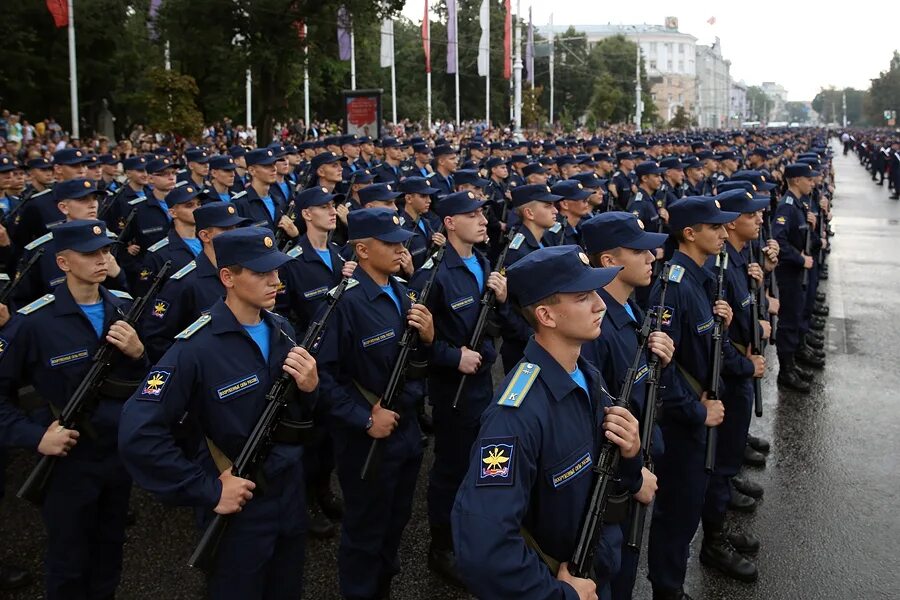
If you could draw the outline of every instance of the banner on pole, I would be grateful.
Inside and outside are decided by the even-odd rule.
[[[382,134],[381,130],[382,114],[381,98],[383,93],[383,89],[366,89],[362,90],[343,90],[345,110],[345,133],[374,138],[380,138]]]

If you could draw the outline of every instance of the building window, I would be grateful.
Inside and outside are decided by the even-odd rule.
[[[649,69],[654,70],[656,70],[657,66],[657,64],[656,60],[650,60],[649,63]]]
[[[678,94],[678,102],[681,103],[683,102],[683,94],[679,93],[681,94]]]
[[[655,55],[657,51],[657,42],[650,42],[649,47],[650,45],[650,53]]]
[[[671,43],[666,43],[665,45],[667,52],[667,53],[671,54],[673,49],[673,44]]]
[[[679,43],[679,54],[684,54],[685,50],[685,44],[683,43]]]
[[[673,62],[670,58],[667,62],[667,69],[669,72],[673,71]]]
[[[682,73],[685,71],[685,64],[683,60],[679,60],[678,65],[678,71]]]

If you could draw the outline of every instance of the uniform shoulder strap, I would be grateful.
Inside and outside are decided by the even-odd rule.
[[[518,408],[535,381],[540,371],[540,367],[532,363],[524,362],[519,364],[514,374],[505,390],[498,400],[497,405]]]
[[[181,332],[175,336],[175,340],[184,340],[188,339],[211,321],[211,317],[208,313],[200,316],[197,320]]]
[[[23,315],[28,315],[54,302],[56,297],[52,294],[47,294],[19,309],[17,312]]]

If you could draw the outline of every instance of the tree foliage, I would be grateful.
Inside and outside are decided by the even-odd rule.
[[[811,107],[819,114],[820,121],[824,123],[842,123],[843,117],[843,110],[842,106],[843,96],[846,95],[847,111],[847,119],[849,124],[858,125],[864,125],[870,123],[863,111],[867,92],[850,88],[841,90],[830,88],[821,90],[812,101]]]

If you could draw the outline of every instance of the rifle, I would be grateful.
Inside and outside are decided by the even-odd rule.
[[[468,349],[478,352],[483,343],[485,330],[491,311],[493,310],[496,302],[496,293],[490,288],[486,286],[480,302],[481,308],[469,342]],[[512,241],[516,234],[516,229],[510,229],[506,237],[506,244],[497,259],[497,265],[501,272]],[[463,392],[468,375],[464,373],[461,376],[452,404],[452,409],[457,409]]]
[[[641,424],[641,453],[644,465],[651,473],[655,471],[651,454],[652,434],[656,419],[658,390],[662,371],[662,365],[659,356],[651,352],[648,362],[648,375],[644,411]],[[627,542],[627,546],[638,553],[640,549],[648,506],[634,500]],[[661,289],[655,319],[654,332],[661,331],[670,269],[670,263],[665,263],[660,273]],[[651,313],[649,311],[641,328],[640,337],[645,340],[649,335]]]
[[[760,233],[761,237],[760,242],[760,251],[764,245],[765,240],[770,239],[771,236],[768,218],[764,218],[763,225],[763,229]],[[775,343],[778,325],[778,314],[776,313],[771,315],[770,319],[771,331],[769,343]],[[770,280],[769,293],[775,299],[779,298],[779,292],[776,273],[773,270]]]
[[[265,399],[265,407],[232,466],[232,475],[246,479],[255,478],[272,445],[271,436],[281,421],[281,415],[288,406],[290,397],[295,387],[295,382],[290,374],[283,372],[267,393]],[[231,515],[215,514],[213,519],[206,528],[188,562],[188,566],[210,573],[214,565],[219,544],[229,525]],[[325,327],[339,300],[349,284],[350,278],[344,277],[337,286],[326,295],[326,308],[319,318],[309,325],[299,346],[314,355],[317,351]],[[312,420],[298,423],[299,432],[307,432],[313,428]]]
[[[14,276],[13,280],[6,284],[0,294],[0,304],[8,305],[8,301],[13,291],[20,283],[28,272],[36,263],[40,259],[46,249],[40,246],[37,250]]]
[[[122,245],[128,245],[128,241],[127,236],[137,213],[137,209],[135,206],[129,213],[125,221],[118,237],[119,244],[114,245],[111,252],[114,257],[117,257],[118,252]]]
[[[394,364],[386,386],[381,398],[381,407],[391,410],[404,386],[410,353],[417,344],[419,335],[418,330],[411,326],[407,326],[398,344],[400,351]],[[360,476],[362,480],[370,480],[374,474],[381,459],[381,439],[373,438],[371,444],[370,449],[363,465]],[[431,289],[446,250],[446,243],[432,256],[433,265],[431,274],[424,285],[418,299],[418,304],[426,304]]]
[[[284,229],[276,227],[275,240],[275,246],[281,251],[285,251],[290,239]],[[295,208],[295,200],[293,197],[286,208],[284,215],[290,217],[288,218],[293,222],[297,216],[294,212]]]
[[[712,367],[709,381],[707,398],[716,400],[720,399],[719,382],[722,365],[722,348],[725,334],[724,329],[724,319],[718,315],[714,315]],[[714,469],[717,444],[717,428],[713,426],[707,426],[707,432],[705,462],[705,471],[711,474]],[[727,251],[723,248],[718,255],[716,263],[717,271],[716,301],[724,299],[725,292],[724,285],[724,273],[728,260]]]
[[[807,257],[811,256],[811,249],[812,241],[811,226],[807,221],[806,226],[804,257]],[[805,292],[809,283],[809,269],[804,268],[802,276],[802,288]],[[811,211],[808,208],[804,215],[804,220]]]
[[[74,430],[80,419],[108,374],[118,349],[106,340],[98,349],[93,358],[91,367],[65,406],[57,419],[61,427]],[[43,502],[48,483],[59,457],[44,455],[39,461],[17,493],[17,497],[39,505]],[[171,261],[167,261],[160,269],[146,294],[134,302],[123,320],[132,327],[138,323],[148,303],[156,294],[171,266]]]
[[[756,355],[764,355],[765,347],[761,337],[758,320],[762,320],[764,316],[761,313],[763,302],[763,292],[764,286],[759,285],[756,279],[748,275],[751,294],[750,298],[751,314],[753,317],[751,324],[753,338],[752,341],[752,353]],[[753,377],[754,393],[754,403],[755,413],[758,418],[763,416],[762,379]],[[751,257],[753,255],[751,247]],[[757,260],[758,264],[762,262]]]
[[[595,477],[589,499],[578,535],[576,546],[569,564],[569,572],[576,577],[589,578],[592,569],[593,557],[607,504],[615,479],[615,475],[621,456],[620,448],[604,437],[597,461],[593,469]],[[643,335],[633,360],[627,371],[618,397],[614,406],[630,409],[630,400],[635,378],[646,349],[649,335]],[[641,331],[649,332],[651,313],[647,313]]]

